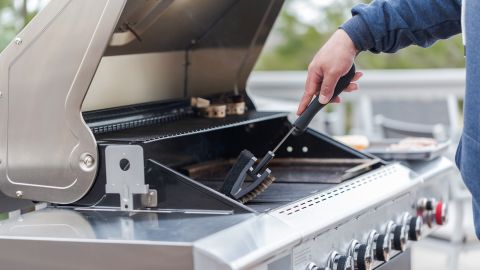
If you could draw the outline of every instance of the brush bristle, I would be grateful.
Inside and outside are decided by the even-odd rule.
[[[239,199],[239,203],[240,202],[244,204],[252,200],[262,193],[274,182],[276,178],[274,176],[270,175],[262,182],[255,189],[248,193],[246,195]]]

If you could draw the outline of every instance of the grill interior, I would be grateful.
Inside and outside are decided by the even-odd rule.
[[[96,138],[102,150],[110,144],[136,144],[142,146],[146,163],[146,183],[158,191],[159,208],[171,209],[230,210],[235,212],[250,211],[267,211],[301,199],[307,196],[327,189],[381,166],[377,160],[349,148],[322,134],[309,130],[302,135],[289,137],[276,153],[276,157],[268,166],[276,180],[267,190],[245,205],[227,199],[218,192],[229,170],[241,151],[248,148],[258,159],[274,147],[290,129],[291,125],[285,113],[248,111],[244,116],[228,116],[223,119],[208,119],[194,115],[184,101],[170,105],[144,105],[136,108],[130,107],[85,115],[87,122],[95,133]],[[100,202],[106,206],[114,205],[117,199],[105,194],[105,168],[101,168],[95,185],[79,205],[91,205]]]
[[[375,163],[370,160],[360,159],[326,159],[304,158],[279,158],[272,161],[269,166],[275,179],[274,183],[264,192],[251,201],[246,204],[258,211],[263,211],[279,207],[284,204],[298,200],[306,196],[322,191],[362,173],[370,169]],[[236,160],[226,160],[224,161],[212,161],[186,166],[179,171],[203,184],[216,190],[220,190],[228,171]],[[248,185],[250,181],[245,182]]]

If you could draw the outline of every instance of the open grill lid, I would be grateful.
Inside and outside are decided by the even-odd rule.
[[[11,197],[59,203],[75,202],[86,194],[95,181],[99,163],[99,158],[96,140],[83,118],[82,111],[154,101],[174,99],[228,92],[236,89],[243,90],[248,76],[282,4],[280,0],[114,0],[56,0],[50,2],[22,31],[0,55],[0,190]]]
[[[128,1],[117,24],[109,46],[106,50],[83,107],[84,111],[154,101],[184,98],[194,96],[205,96],[238,90],[244,90],[248,76],[252,70],[281,7],[283,1],[269,0],[205,0],[199,1],[173,0],[151,1]],[[113,94],[117,97],[114,100],[107,98]]]

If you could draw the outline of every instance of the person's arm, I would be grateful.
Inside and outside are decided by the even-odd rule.
[[[425,47],[433,44],[436,40],[446,38],[461,32],[461,0],[377,0],[368,5],[361,4],[354,7],[352,11],[353,17],[341,26],[324,45],[315,56],[309,66],[305,91],[298,109],[297,114],[301,114],[314,96],[319,94],[319,103],[328,103],[332,96],[334,88],[339,78],[348,72],[358,52],[368,50],[375,52],[394,52],[400,49],[413,44]],[[361,77],[361,73],[357,73],[352,83],[346,90],[351,91],[356,90],[359,86],[354,82]]]
[[[368,5],[364,4],[359,4],[352,9],[352,13],[353,17],[340,27],[348,34],[359,51],[369,50],[376,53],[383,52],[391,53],[413,44],[423,47],[427,47],[431,45],[436,41],[440,39],[445,39],[461,32],[461,0],[377,0]]]

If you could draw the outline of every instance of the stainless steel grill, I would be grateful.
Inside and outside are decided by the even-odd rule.
[[[78,264],[87,269],[234,269],[279,270],[408,269],[410,242],[419,240],[445,222],[451,164],[444,158],[405,164],[389,163],[341,144],[326,135],[310,130],[287,139],[270,165],[274,183],[248,203],[242,203],[219,192],[228,170],[242,149],[249,149],[258,157],[273,147],[292,128],[286,113],[258,112],[245,91],[245,83],[282,5],[282,1],[218,0],[191,1],[175,0],[152,1],[58,0],[51,2],[19,35],[21,45],[13,43],[0,55],[0,86],[4,94],[0,101],[0,190],[4,193],[2,207],[5,213],[0,229],[1,265],[6,269],[67,270]],[[246,114],[213,119],[199,115],[189,102],[193,96],[220,101],[231,94],[246,102]]]

